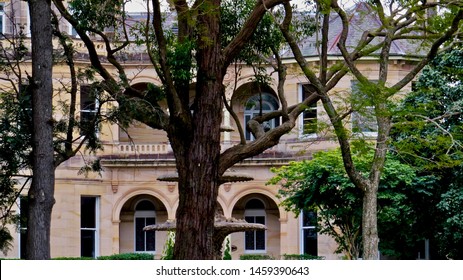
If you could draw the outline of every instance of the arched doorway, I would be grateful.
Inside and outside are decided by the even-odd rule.
[[[168,218],[167,210],[163,203],[157,198],[146,194],[141,195],[136,195],[125,202],[120,213],[119,240],[119,249],[120,253],[130,253],[130,252],[159,254],[161,253],[166,240],[166,232],[143,231],[144,226],[165,222]]]
[[[232,210],[232,217],[239,219],[243,219],[251,223],[258,223],[267,225],[267,231],[250,231],[234,233],[231,236],[231,242],[234,247],[236,247],[236,251],[232,254],[234,259],[238,259],[241,254],[266,254],[278,258],[280,254],[280,216],[277,204],[270,198],[263,194],[257,193],[253,193],[244,196],[237,201]]]
[[[257,223],[261,224],[266,225],[266,215],[264,202],[257,198],[253,198],[249,200],[245,203],[244,219],[249,223]],[[244,245],[245,253],[266,253],[266,231],[246,231],[245,236]]]
[[[145,226],[156,224],[156,211],[154,204],[149,200],[145,199],[137,202],[135,209],[134,220],[135,252],[155,252],[155,231],[142,231]]]

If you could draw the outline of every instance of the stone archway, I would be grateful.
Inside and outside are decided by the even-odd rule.
[[[260,193],[250,193],[240,198],[233,206],[232,217],[238,219],[243,219],[249,222],[262,223],[267,226],[267,230],[264,234],[256,232],[236,233],[232,234],[231,240],[234,247],[236,246],[236,250],[233,254],[233,256],[236,260],[241,254],[264,254],[279,258],[280,252],[280,234],[281,230],[280,225],[280,210],[272,198]]]
[[[143,227],[149,225],[153,222],[158,223],[164,223],[168,218],[168,214],[166,206],[162,203],[160,199],[148,194],[138,194],[125,201],[119,214],[119,249],[120,253],[143,252],[152,253],[157,255],[162,253],[166,238],[166,233],[161,232],[153,233],[147,233],[143,232]]]

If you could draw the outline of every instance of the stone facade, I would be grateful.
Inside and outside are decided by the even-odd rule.
[[[144,124],[134,123],[126,131],[109,122],[101,127],[100,136],[105,148],[96,155],[101,158],[104,171],[100,174],[78,175],[84,158],[78,155],[59,166],[56,172],[56,203],[53,209],[51,236],[51,257],[81,256],[83,247],[92,244],[95,255],[107,255],[136,251],[136,221],[145,222],[154,220],[159,223],[175,219],[175,213],[178,203],[177,183],[157,180],[175,172],[174,159],[165,133],[151,129]],[[303,230],[301,220],[283,209],[277,196],[279,186],[265,184],[272,176],[270,168],[284,165],[292,160],[310,159],[312,152],[334,148],[337,144],[329,130],[322,133],[307,135],[301,134],[302,118],[300,124],[290,133],[284,136],[279,144],[261,155],[244,161],[229,171],[254,177],[252,181],[226,183],[221,186],[217,203],[224,216],[244,219],[247,213],[254,217],[263,216],[268,229],[265,233],[263,248],[254,244],[255,250],[245,250],[245,233],[240,232],[231,234],[231,244],[236,250],[231,254],[235,260],[245,253],[267,254],[277,258],[284,254],[299,254],[303,252]],[[252,74],[251,69],[245,69],[234,94],[231,85],[227,90],[227,99],[232,101],[242,123],[252,113],[245,107],[246,100],[259,93],[248,79]],[[160,84],[152,67],[140,56],[139,60],[126,61],[125,66],[133,84],[142,88],[148,83]],[[285,62],[289,73],[284,91],[290,105],[301,101],[302,85],[308,82],[289,56]],[[317,255],[330,259],[340,259],[342,255],[335,254],[336,244],[330,237],[319,235],[316,240],[317,246]],[[224,110],[224,125],[234,129],[230,132],[223,132],[222,142],[223,150],[239,141],[236,124]],[[389,67],[391,82],[397,80],[409,71],[411,65],[398,54]],[[156,232],[154,246],[146,249],[150,241],[143,240],[144,251],[153,252],[158,259],[162,253],[167,236],[166,232]],[[96,209],[88,215],[94,215],[94,227],[82,228],[82,197],[95,198],[85,202]],[[353,77],[346,75],[331,93],[342,99],[351,93]],[[366,58],[358,62],[363,73],[373,79],[378,75],[378,64],[374,58]],[[57,65],[54,69],[56,81],[69,82],[70,77],[65,65]],[[20,236],[18,232],[14,250],[9,252],[8,257],[20,257]],[[316,107],[316,116],[320,124],[327,120],[319,103]],[[224,83],[232,85],[235,74],[230,68]],[[267,87],[264,93],[276,97],[276,84]],[[85,52],[84,46],[76,39],[77,52]],[[308,56],[307,60],[315,66],[318,62],[316,57]],[[151,202],[153,209],[140,206],[143,201]],[[84,240],[85,230],[96,238]],[[68,96],[56,94],[56,101],[65,100]],[[88,66],[88,61],[83,58],[80,62],[82,67]],[[251,202],[262,206],[253,208],[247,204]],[[29,68],[26,62],[23,69]],[[95,44],[103,44],[96,40]],[[339,59],[333,55],[333,60]]]

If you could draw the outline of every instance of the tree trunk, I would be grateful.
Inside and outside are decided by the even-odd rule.
[[[214,231],[214,219],[216,210],[219,181],[218,166],[219,168],[220,142],[221,104],[220,92],[224,89],[220,80],[209,83],[205,83],[202,88],[201,96],[198,100],[198,108],[195,112],[193,136],[191,145],[186,153],[187,159],[177,160],[177,167],[179,175],[179,205],[176,213],[177,229],[176,240],[174,252],[174,259],[214,259],[213,237]]]
[[[221,49],[219,37],[219,14],[211,12],[211,7],[200,7],[206,11],[199,12],[198,22],[203,28],[198,29],[204,32],[204,36],[199,35],[197,57],[198,69],[194,110],[192,122],[192,135],[188,143],[183,144],[183,154],[176,153],[177,165],[179,176],[179,204],[176,214],[177,230],[176,241],[174,249],[174,259],[214,259],[215,251],[213,239],[214,231],[214,219],[216,210],[219,182],[220,134],[220,127],[222,120],[222,96],[224,92],[223,81]],[[220,1],[212,1],[218,9]],[[181,139],[182,135],[177,135],[176,140]],[[179,130],[178,134],[185,133]],[[177,150],[182,150],[179,146]]]
[[[54,164],[52,98],[52,55],[53,51],[52,42],[51,15],[51,5],[49,0],[28,0],[29,5],[31,24],[32,64],[32,77],[29,82],[32,90],[33,132],[33,156],[32,163],[33,181],[28,194],[29,198],[29,214],[27,226],[27,259],[50,259],[50,236],[51,214],[54,201]]]
[[[378,246],[379,240],[377,226],[377,197],[378,187],[376,186],[369,185],[364,193],[363,200],[362,227],[363,259],[370,260],[374,260],[378,259]]]

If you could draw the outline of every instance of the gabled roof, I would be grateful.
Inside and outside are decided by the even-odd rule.
[[[349,31],[346,43],[349,50],[353,49],[357,44],[365,31],[375,31],[382,25],[375,11],[368,5],[362,2],[361,2],[346,11],[349,21]],[[330,19],[328,37],[328,56],[341,56],[341,52],[337,46],[342,32],[342,21],[338,14],[332,12]],[[391,46],[390,55],[393,56],[419,56],[424,54],[419,53],[419,42],[408,40],[395,40]],[[321,30],[300,41],[299,45],[304,56],[305,57],[318,57],[320,53],[319,44],[321,40]],[[290,50],[286,50],[283,55],[283,57],[288,58],[294,57]],[[381,39],[377,38],[368,45],[373,46],[379,43]],[[380,50],[377,50],[374,54],[378,55]]]

